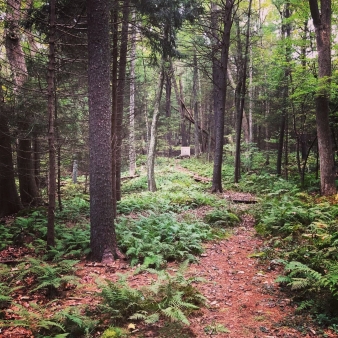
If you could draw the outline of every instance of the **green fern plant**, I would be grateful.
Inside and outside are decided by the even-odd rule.
[[[284,267],[287,272],[287,276],[282,276],[278,277],[276,281],[281,283],[285,283],[290,286],[292,290],[306,290],[307,292],[312,291],[329,290],[332,296],[332,297],[338,300],[338,264],[334,264],[325,272],[323,274],[313,269],[302,263],[295,261],[291,261]]]
[[[20,327],[26,327],[30,329],[33,334],[37,335],[43,332],[51,332],[54,328],[58,332],[65,332],[63,325],[52,319],[48,319],[46,308],[34,303],[29,303],[29,308],[26,308],[19,304],[15,304],[16,314],[19,318],[14,320],[7,320],[0,322],[0,327],[13,327],[11,326]]]
[[[110,321],[113,323],[122,322],[128,319],[137,320],[142,320],[148,323],[153,323],[159,320],[160,316],[173,321],[177,321],[189,325],[187,317],[190,313],[198,308],[205,303],[205,299],[195,288],[193,284],[202,280],[194,277],[189,278],[185,278],[183,272],[186,269],[188,262],[184,262],[180,267],[177,273],[172,276],[168,273],[164,271],[158,271],[150,268],[146,271],[157,275],[157,281],[151,285],[138,290],[130,288],[126,282],[126,277],[121,279],[117,282],[106,281],[106,285],[101,286],[101,295],[103,302],[98,308],[103,312],[109,314]]]
[[[83,308],[79,307],[68,307],[61,310],[54,314],[52,318],[56,322],[61,324],[65,331],[72,336],[76,337],[84,335],[87,336],[91,335],[93,331],[97,325],[99,321],[91,318],[83,314]]]
[[[125,251],[127,255],[131,260],[131,264],[134,265],[140,262],[146,267],[153,264],[158,268],[168,260],[177,260],[181,261],[187,259],[194,260],[194,254],[199,254],[203,252],[202,242],[208,239],[212,238],[210,227],[204,223],[196,221],[191,222],[185,221],[178,221],[176,217],[173,213],[166,213],[160,214],[150,213],[146,216],[141,216],[136,220],[124,218],[120,218],[116,226],[118,240],[120,248]]]
[[[34,292],[38,290],[43,289],[47,292],[47,296],[50,297],[59,296],[59,292],[65,289],[68,285],[77,286],[77,282],[78,278],[74,275],[75,269],[74,265],[79,261],[69,260],[65,260],[61,261],[57,264],[52,265],[40,260],[34,258],[30,258],[27,262],[20,263],[17,268],[8,278],[8,282],[19,281],[25,281],[27,277],[31,277],[29,286],[32,287],[30,292]]]
[[[10,305],[12,301],[12,297],[11,295],[17,290],[21,288],[20,286],[12,287],[4,283],[0,282],[0,310],[4,309],[10,306]]]
[[[142,310],[144,299],[144,297],[141,291],[131,288],[127,285],[124,277],[120,275],[120,279],[116,282],[114,282],[107,280],[105,285],[99,285],[101,289],[100,295],[104,301],[97,308],[103,313],[108,314],[109,321],[113,324],[120,323],[127,320],[134,313]]]

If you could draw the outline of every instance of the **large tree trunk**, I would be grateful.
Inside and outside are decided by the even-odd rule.
[[[156,91],[155,99],[154,108],[151,126],[150,133],[150,137],[148,149],[147,166],[147,172],[148,190],[153,192],[156,191],[156,184],[154,172],[155,162],[156,151],[157,135],[157,128],[159,116],[159,109],[161,100],[164,81],[164,61],[161,62],[159,79]]]
[[[116,130],[117,116],[117,83],[118,61],[118,2],[114,2],[113,7],[111,11],[112,39],[112,106],[111,125],[112,145],[111,143],[112,151],[112,188],[113,200],[112,204],[113,212],[113,217],[116,217],[117,200],[116,195],[116,160],[117,138]]]
[[[112,205],[112,171],[111,122],[110,77],[109,36],[109,14],[110,0],[87,0],[88,38],[88,63],[89,131],[90,163],[90,210],[91,232],[90,244],[92,260],[107,262],[117,256],[118,251],[113,218]]]
[[[319,86],[316,99],[316,119],[319,157],[320,165],[320,177],[321,191],[322,195],[327,196],[332,195],[336,193],[335,176],[334,159],[330,128],[329,125],[329,106],[330,88],[331,66],[331,0],[321,0],[321,10],[319,11],[317,0],[309,0],[310,8],[316,33],[317,48],[318,54],[318,68]]]
[[[215,145],[214,160],[212,184],[212,192],[222,192],[222,165],[223,155],[224,133],[225,102],[226,100],[227,76],[227,69],[230,41],[230,34],[232,23],[232,10],[234,2],[233,0],[226,0],[223,20],[224,24],[221,45],[221,55],[219,59],[214,53],[212,61],[213,85],[214,106],[215,128]]]
[[[56,18],[55,6],[56,0],[50,0],[50,16],[49,43],[48,66],[47,82],[48,84],[48,111],[49,121],[48,138],[49,160],[49,174],[48,205],[48,213],[47,236],[47,248],[54,247],[55,245],[55,237],[54,224],[55,220],[56,182],[56,168],[55,164],[56,162],[55,139],[55,40]]]

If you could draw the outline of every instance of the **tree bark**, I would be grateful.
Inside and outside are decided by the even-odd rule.
[[[10,132],[9,132],[7,116],[2,98],[1,83],[0,84],[0,218],[18,212],[22,207],[16,188],[15,181],[13,163],[11,141]]]
[[[118,2],[116,1],[113,5],[111,12],[112,46],[112,106],[111,125],[112,145],[111,143],[112,151],[112,190],[113,200],[112,204],[113,212],[113,216],[115,219],[116,215],[117,200],[116,193],[116,158],[117,140],[117,136],[116,132],[117,128],[116,126],[117,120],[117,84],[118,62]]]
[[[123,113],[124,107],[124,96],[126,81],[125,82],[126,72],[127,58],[128,36],[128,27],[130,7],[129,4],[129,0],[124,0],[122,24],[121,39],[119,61],[119,68],[117,92],[117,104],[116,127],[116,135],[117,143],[115,156],[116,158],[116,169],[115,173],[116,179],[116,199],[117,201],[121,200],[121,182],[122,146]]]
[[[91,233],[90,243],[91,253],[91,259],[96,261],[111,262],[118,253],[114,224],[112,208],[112,171],[111,122],[110,77],[109,36],[109,12],[110,0],[87,0],[88,40],[88,62],[89,120],[90,176],[90,211]]]
[[[195,154],[196,158],[200,155],[199,126],[198,107],[199,109],[198,89],[197,91],[199,79],[198,78],[198,74],[197,61],[196,52],[195,52],[193,60],[194,64],[193,83],[193,101],[194,121],[195,121],[194,126],[194,134]]]
[[[250,24],[252,0],[250,0],[248,7],[248,15],[246,35],[245,48],[245,52],[242,64],[243,64],[243,68],[240,73],[242,78],[239,79],[238,98],[237,96],[238,104],[236,104],[238,109],[237,113],[236,136],[236,142],[235,165],[235,182],[238,183],[240,178],[240,170],[241,166],[240,164],[241,142],[242,124],[243,118],[245,98],[246,90],[247,68],[249,53]],[[237,37],[240,39],[240,36]]]
[[[55,132],[55,56],[55,46],[56,10],[55,6],[56,0],[50,0],[49,42],[48,65],[47,82],[48,86],[47,90],[48,94],[48,114],[49,118],[48,137],[49,161],[49,174],[48,205],[47,242],[47,248],[55,247],[55,236],[54,225],[55,221],[56,181],[56,169]]]
[[[24,85],[27,80],[27,68],[24,54],[21,43],[21,35],[19,23],[23,18],[21,14],[21,0],[7,0],[7,12],[6,16],[7,24],[6,35],[5,39],[6,51],[7,56],[13,76],[14,88],[15,94],[20,95]],[[21,202],[25,206],[33,206],[40,203],[39,192],[35,180],[33,166],[34,168],[33,162],[31,144],[29,119],[27,111],[22,111],[20,118],[21,120],[18,126],[20,132],[20,136],[18,141],[17,156],[17,160],[19,184]]]
[[[276,166],[277,167],[276,170],[278,176],[281,176],[282,174],[282,161],[283,157],[284,141],[285,131],[286,117],[284,113],[283,114],[281,118],[280,128],[278,146],[278,150]]]
[[[148,150],[147,167],[147,172],[148,190],[153,192],[156,191],[156,184],[154,172],[155,162],[156,151],[157,133],[157,128],[159,116],[159,109],[161,100],[164,81],[164,61],[162,60],[160,67],[160,73],[155,98],[154,109],[151,126],[150,131],[150,137]]]
[[[330,128],[329,123],[329,116],[330,80],[332,74],[331,67],[331,0],[321,0],[321,7],[319,12],[317,0],[309,0],[310,9],[316,33],[317,48],[318,54],[318,68],[319,86],[316,97],[316,118],[319,158],[320,164],[320,176],[321,194],[325,196],[336,194],[335,176],[334,159]]]
[[[225,102],[226,100],[227,74],[227,69],[230,41],[230,34],[232,23],[232,11],[234,0],[226,0],[223,19],[224,24],[221,42],[221,55],[218,59],[216,53],[217,52],[216,45],[214,48],[212,61],[213,85],[214,108],[215,128],[215,145],[214,160],[212,186],[212,192],[222,192],[222,165],[223,155],[224,133]]]
[[[136,52],[136,25],[135,21],[136,17],[135,11],[134,10],[132,16],[133,20],[131,37],[130,66],[130,96],[129,119],[129,175],[134,176],[136,172],[136,162],[135,139],[135,74]]]
[[[21,203],[25,206],[37,206],[40,202],[39,194],[36,183],[35,178],[32,155],[31,139],[27,136],[26,138],[20,137],[18,141],[17,154],[17,165],[18,171],[19,187]],[[20,129],[24,131],[24,128]]]
[[[15,85],[14,92],[18,92],[26,81],[27,77],[27,69],[23,50],[21,44],[20,40],[21,36],[19,24],[21,17],[20,6],[21,8],[21,0],[7,0],[7,6],[6,21],[7,25],[5,41],[6,51],[7,56],[13,76],[13,81]]]

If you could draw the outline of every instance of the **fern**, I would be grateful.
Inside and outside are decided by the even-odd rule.
[[[297,311],[301,311],[306,309],[310,309],[314,307],[315,303],[313,299],[311,300],[306,300],[301,302],[298,306],[296,310]]]
[[[20,281],[24,282],[29,275],[30,278],[30,283],[33,283],[33,287],[30,292],[34,292],[38,290],[43,289],[47,291],[47,295],[52,297],[57,295],[58,291],[63,288],[68,284],[75,286],[77,286],[78,278],[72,274],[75,270],[74,265],[79,261],[69,260],[60,261],[57,265],[52,265],[34,258],[29,258],[28,262],[20,263],[10,276],[8,276],[7,282]]]
[[[29,309],[24,307],[19,304],[15,304],[16,309],[16,315],[20,318],[12,321],[5,321],[1,324],[0,322],[0,327],[18,326],[27,327],[34,333],[41,333],[41,330],[45,330],[51,332],[54,328],[59,332],[65,332],[64,326],[58,322],[51,319],[45,319],[48,318],[46,313],[46,309],[34,303],[30,303]]]
[[[121,322],[128,319],[138,320],[142,320],[148,323],[155,323],[161,316],[174,321],[178,321],[188,325],[189,323],[187,316],[190,312],[195,310],[205,303],[205,298],[196,290],[192,284],[201,280],[198,278],[184,278],[183,273],[189,263],[185,262],[179,269],[177,273],[172,276],[168,273],[164,271],[159,271],[152,269],[147,269],[148,272],[156,274],[158,278],[156,282],[151,285],[138,290],[133,289],[127,286],[125,279],[121,279],[117,282],[106,281],[106,284],[101,286],[101,296],[104,302],[98,307],[102,312],[109,314],[109,319],[112,323]]]
[[[167,260],[178,260],[193,259],[192,254],[199,254],[203,252],[202,242],[212,237],[211,231],[209,226],[201,222],[195,221],[191,223],[177,220],[176,216],[172,213],[156,214],[150,212],[147,217],[143,216],[136,220],[121,218],[116,225],[117,234],[120,248],[125,251],[127,255],[131,260],[132,265],[139,262],[144,263],[144,267],[154,265],[158,268],[164,265]]]
[[[73,336],[77,336],[92,332],[98,323],[98,320],[95,320],[89,317],[82,314],[82,307],[67,307],[58,312],[54,315],[52,319],[59,323],[63,326],[65,331],[69,332]]]

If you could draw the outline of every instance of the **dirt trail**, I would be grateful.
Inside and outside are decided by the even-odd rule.
[[[197,337],[208,337],[213,330],[220,337],[231,337],[235,338],[248,337],[300,337],[295,330],[278,327],[278,323],[287,315],[295,310],[289,299],[278,292],[278,287],[274,281],[278,274],[274,266],[268,266],[258,265],[258,259],[250,257],[253,253],[258,252],[262,245],[262,240],[257,237],[253,228],[253,219],[246,216],[241,226],[235,229],[233,235],[229,239],[214,243],[206,244],[206,257],[202,257],[199,264],[191,265],[191,272],[204,277],[208,281],[199,287],[202,293],[207,297],[209,307],[202,310],[203,316],[192,319],[192,328]],[[230,333],[221,333],[220,324],[228,329]]]
[[[300,316],[295,314],[296,306],[280,289],[275,280],[282,272],[282,267],[274,262],[260,262],[254,254],[261,251],[264,244],[263,239],[256,235],[253,216],[245,215],[241,225],[233,230],[233,235],[228,239],[206,244],[205,254],[200,259],[198,264],[192,264],[189,273],[206,278],[207,282],[197,286],[202,294],[207,298],[208,307],[201,310],[202,315],[191,319],[191,330],[196,337],[209,337],[213,335],[220,337],[243,338],[270,338],[323,337],[310,324],[300,323],[303,328],[302,332],[286,325],[290,323],[296,326]],[[237,200],[256,201],[255,195],[226,191],[222,196],[230,201]],[[195,177],[197,175],[176,164],[176,168],[183,172],[187,172]],[[247,205],[239,204],[238,209],[247,209]],[[325,337],[336,337],[327,332]]]

